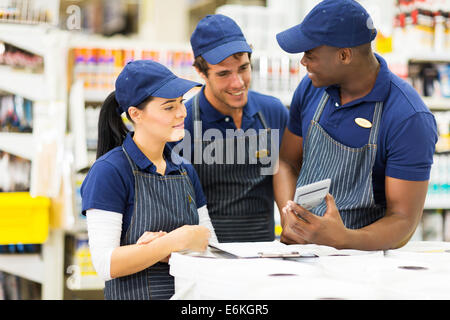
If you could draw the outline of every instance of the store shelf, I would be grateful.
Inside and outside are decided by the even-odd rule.
[[[42,74],[36,74],[24,71],[18,71],[6,66],[0,66],[0,74],[2,75],[0,78],[0,89],[23,97],[33,101],[44,101],[48,98],[46,94],[48,92],[44,75]]]
[[[440,63],[438,62],[446,63],[450,62],[450,55],[446,52],[441,52],[443,53],[437,52],[428,52],[430,53],[417,54],[413,54],[415,55],[409,57],[409,62],[419,63],[424,62],[429,62]]]
[[[436,197],[432,197],[428,196],[425,202],[424,210],[425,209],[443,209],[450,208],[450,200],[449,198],[444,196]]]
[[[32,160],[35,150],[35,144],[33,134],[29,133],[18,133],[0,132],[0,150],[4,151],[17,156],[21,157],[25,159]]]
[[[422,97],[423,100],[430,110],[443,111],[450,110],[450,98],[440,97],[442,98],[426,97]]]
[[[106,98],[110,93],[109,91],[101,91],[85,90],[84,93],[84,100],[85,102],[98,103],[103,103]]]
[[[35,282],[42,283],[44,278],[44,264],[39,254],[0,254],[0,270],[9,273],[22,277]]]
[[[42,41],[42,37],[47,36],[48,32],[51,27],[42,25],[8,24],[0,24],[0,41],[5,42],[9,44],[20,48],[34,54],[43,56],[47,49],[45,45]]]

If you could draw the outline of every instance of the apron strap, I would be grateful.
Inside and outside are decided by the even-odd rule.
[[[264,129],[269,130],[270,130],[270,127],[268,126],[264,116],[261,111],[258,111],[257,114],[262,124]]]
[[[369,144],[376,144],[377,142],[379,127],[380,127],[381,117],[383,106],[383,102],[378,102],[375,104],[375,108],[372,122],[372,126],[369,139]]]
[[[319,103],[313,118],[313,121],[318,122],[325,106],[329,98],[329,96],[327,92],[325,91]]]
[[[194,142],[201,143],[202,139],[202,129],[200,116],[199,97],[200,93],[199,93],[194,96],[193,103],[193,123],[194,135],[193,133]]]
[[[135,163],[131,159],[123,145],[122,144],[122,149],[133,171],[137,171],[139,170]]]

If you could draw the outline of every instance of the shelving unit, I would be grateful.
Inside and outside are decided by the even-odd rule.
[[[60,167],[47,168],[48,172],[39,167],[44,164],[48,151],[45,146],[53,143],[57,146],[49,152],[56,151],[55,158],[64,148],[63,144],[66,128],[66,83],[65,70],[66,60],[65,47],[67,40],[67,34],[48,26],[35,26],[4,24],[0,24],[0,41],[43,57],[44,63],[44,69],[42,73],[33,73],[27,70],[20,70],[7,66],[0,66],[0,90],[11,94],[18,95],[33,101],[33,133],[0,133],[0,149],[9,153],[32,161],[30,192],[31,196],[43,196],[51,199],[57,196],[61,180]],[[50,225],[48,238],[42,245],[41,254],[0,254],[0,270],[22,277],[41,284],[42,292],[42,299],[63,299],[63,261],[64,253],[63,230]],[[60,214],[53,207],[50,214]],[[48,188],[42,188],[43,184]]]

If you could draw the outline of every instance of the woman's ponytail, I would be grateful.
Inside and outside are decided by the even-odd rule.
[[[96,157],[97,159],[112,149],[122,144],[126,136],[129,131],[123,122],[121,117],[117,111],[119,106],[115,98],[115,91],[112,91],[105,100],[100,110],[98,126],[98,136],[97,153]]]

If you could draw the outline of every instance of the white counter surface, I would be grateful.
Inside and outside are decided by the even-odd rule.
[[[332,299],[373,300],[450,299],[450,242],[409,242],[405,247],[396,250],[380,251],[338,250],[330,247],[311,245],[296,245],[291,248],[302,253],[305,257],[285,259],[281,258],[226,258],[215,255],[210,251],[205,254],[207,257],[192,253],[173,253],[169,262],[170,272],[175,278],[175,294],[172,299],[253,300]],[[246,249],[250,246],[255,247],[255,244],[238,243],[236,247]],[[268,247],[273,248],[274,243],[267,243]],[[312,253],[318,256],[312,258]],[[261,248],[261,243],[256,245]]]

